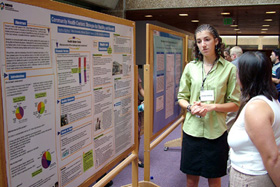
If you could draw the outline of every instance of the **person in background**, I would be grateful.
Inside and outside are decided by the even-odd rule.
[[[242,48],[238,46],[235,46],[230,49],[230,55],[232,59],[232,64],[234,64],[237,68],[238,62],[239,57],[243,54],[243,52]],[[229,132],[231,128],[234,123],[237,113],[238,112],[228,112],[226,119],[226,123],[228,132]]]
[[[188,187],[198,186],[200,175],[208,179],[209,186],[221,186],[221,177],[226,175],[228,154],[229,148],[227,142],[227,130],[225,122],[227,112],[238,110],[240,93],[238,85],[236,81],[236,67],[222,57],[223,53],[224,45],[221,38],[215,28],[208,24],[203,24],[196,29],[195,34],[194,52],[197,60],[189,62],[185,68],[181,77],[178,95],[179,104],[182,108],[187,110],[183,127],[183,135],[180,170],[186,174]]]
[[[235,46],[230,49],[230,54],[232,61],[232,62],[237,68],[238,63],[238,59],[243,53],[243,52],[242,48],[238,46]]]
[[[238,81],[242,89],[241,106],[238,113],[237,119],[229,133],[228,142],[231,148],[230,153],[231,166],[230,175],[230,187],[242,186],[265,187],[280,186],[280,176],[279,178],[280,169],[280,105],[277,99],[277,92],[271,78],[271,64],[266,56],[259,52],[247,52],[239,58],[238,73]]]
[[[225,60],[229,61],[230,63],[232,60],[230,54],[230,49],[228,46],[224,51],[224,56]]]
[[[140,143],[141,135],[141,127],[143,116],[143,111],[139,111],[141,112],[138,111],[138,152],[139,152]],[[142,86],[142,81],[139,75],[138,76],[138,92],[144,99],[144,90]],[[144,168],[144,164],[143,163],[139,158],[138,162],[138,166],[142,168]],[[142,103],[138,95],[138,106]]]
[[[278,91],[279,96],[278,99],[280,102],[280,48],[276,49],[274,49],[271,53],[271,54],[270,58],[272,63],[273,63],[272,72],[272,80],[274,83]]]

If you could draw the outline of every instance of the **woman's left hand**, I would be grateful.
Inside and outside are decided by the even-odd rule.
[[[201,102],[194,102],[193,106],[191,108],[191,112],[193,115],[197,115],[200,116],[205,117],[208,111],[208,109],[204,106],[203,106]]]
[[[194,105],[197,105],[202,107],[208,110],[207,111],[207,112],[214,111],[215,107],[215,104],[209,104],[203,103],[200,101],[196,101],[198,102],[194,102]]]

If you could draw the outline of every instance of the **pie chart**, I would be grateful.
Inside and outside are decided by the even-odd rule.
[[[17,107],[15,112],[16,118],[20,120],[21,119],[23,118],[24,114],[24,109],[21,107]]]
[[[43,114],[45,110],[45,106],[44,102],[40,102],[37,107],[37,109],[38,113]]]
[[[43,154],[42,158],[41,163],[44,169],[45,167],[45,169],[48,168],[51,163],[51,154],[47,151]]]

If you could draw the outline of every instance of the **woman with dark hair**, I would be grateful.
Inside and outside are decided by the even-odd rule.
[[[241,101],[241,106],[237,115],[237,119],[229,133],[228,142],[231,148],[230,151],[231,166],[230,175],[230,186],[245,186],[264,187],[280,186],[280,152],[280,105],[277,100],[278,94],[273,84],[271,72],[272,66],[266,56],[259,52],[246,52],[240,57],[238,67],[238,81],[242,90]]]
[[[183,135],[181,159],[181,163],[180,170],[187,175],[187,186],[198,186],[200,175],[208,179],[209,186],[221,186],[221,177],[226,175],[228,152],[229,148],[227,142],[227,128],[225,122],[227,112],[238,111],[240,92],[239,87],[236,81],[236,67],[232,64],[223,58],[223,53],[224,45],[216,29],[210,25],[205,24],[198,27],[195,32],[195,38],[194,51],[196,60],[187,64],[181,77],[178,95],[179,105],[187,111],[183,127]]]

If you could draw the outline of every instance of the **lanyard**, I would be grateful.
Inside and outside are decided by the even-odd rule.
[[[206,80],[207,77],[212,70],[216,62],[217,61],[215,61],[212,66],[211,68],[206,75],[204,79],[204,77],[203,74],[204,76],[203,69],[204,69],[203,64],[205,63],[202,63],[202,83],[201,90],[204,90],[204,84]]]

